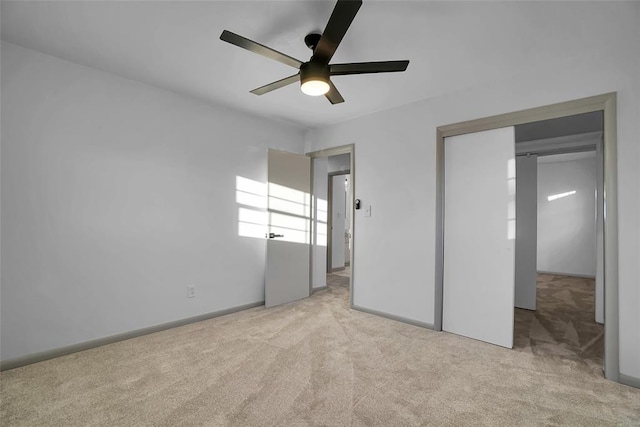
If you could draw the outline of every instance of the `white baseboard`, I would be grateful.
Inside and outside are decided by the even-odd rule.
[[[547,271],[537,271],[538,274],[558,275],[561,276],[577,277],[582,278],[595,279],[595,276],[591,275],[584,275],[572,273],[555,272]]]

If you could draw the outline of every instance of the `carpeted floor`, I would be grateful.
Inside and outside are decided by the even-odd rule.
[[[328,289],[317,292],[309,299],[269,309],[257,308],[0,373],[1,394],[0,419],[2,426],[86,426],[187,426],[191,425],[278,426],[326,425],[330,426],[471,425],[640,425],[640,390],[610,382],[589,365],[567,358],[510,350],[447,333],[440,333],[348,309],[348,285],[330,282]]]
[[[547,274],[539,274],[537,281],[537,301],[536,311],[515,309],[515,318],[514,349],[552,357],[558,357],[584,363],[597,371],[602,369],[604,352],[604,326],[595,322],[595,284],[593,279]]]

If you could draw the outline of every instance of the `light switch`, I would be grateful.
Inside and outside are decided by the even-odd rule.
[[[371,217],[371,205],[365,206],[364,217]]]

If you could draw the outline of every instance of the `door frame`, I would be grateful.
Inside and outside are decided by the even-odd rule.
[[[327,220],[327,252],[327,273],[331,273],[335,271],[340,271],[346,269],[344,268],[333,269],[331,266],[332,262],[333,240],[333,234],[332,230],[333,224],[333,177],[343,175],[349,175],[351,174],[349,170],[345,171],[328,172],[327,200],[328,211]]]
[[[306,153],[311,159],[311,191],[312,213],[315,209],[314,195],[314,163],[312,159],[329,157],[344,154],[350,154],[350,165],[349,169],[350,173],[351,199],[349,205],[349,209],[351,221],[351,249],[350,258],[351,272],[349,280],[349,304],[350,308],[354,307],[353,299],[354,291],[355,278],[354,269],[355,239],[355,229],[356,229],[354,209],[356,185],[355,174],[355,143]],[[314,245],[312,241],[309,253],[310,260],[309,279],[309,292],[312,293],[313,279],[312,275],[313,269],[313,251]],[[313,236],[315,224],[311,220],[311,236]]]
[[[604,120],[603,141],[603,176],[604,180],[603,205],[604,214],[603,218],[604,246],[597,256],[602,256],[604,264],[604,338],[605,342],[604,355],[604,376],[608,379],[618,382],[620,377],[619,362],[619,321],[618,298],[618,248],[617,167],[617,92],[605,94],[478,119],[437,127],[436,132],[436,233],[434,330],[442,331],[444,251],[444,144],[447,137],[569,116],[598,111],[602,111]]]

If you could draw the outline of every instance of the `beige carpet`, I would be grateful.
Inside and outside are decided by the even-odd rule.
[[[604,355],[604,326],[595,322],[595,283],[593,279],[547,274],[539,274],[537,278],[537,305],[535,311],[515,309],[515,318],[514,349],[547,356],[555,356],[583,363],[596,371],[602,370]]]
[[[270,309],[258,308],[126,341],[1,373],[1,425],[6,426],[70,426],[89,425],[120,426],[235,425],[294,426],[317,425],[341,426],[462,425],[640,425],[640,390],[608,381],[585,364],[573,360],[505,349],[446,333],[439,333],[348,309],[346,285],[332,284],[304,301]]]

